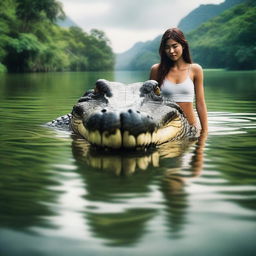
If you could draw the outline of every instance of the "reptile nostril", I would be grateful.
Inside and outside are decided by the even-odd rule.
[[[128,113],[132,113],[132,109],[130,109],[129,108]]]
[[[102,113],[106,113],[108,111],[106,109],[102,109],[101,111]]]

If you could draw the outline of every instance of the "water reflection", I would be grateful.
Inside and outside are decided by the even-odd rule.
[[[46,217],[54,216],[57,213],[48,207],[49,204],[55,204],[60,193],[49,188],[60,184],[58,180],[54,179],[52,171],[45,167],[49,164],[44,160],[47,159],[49,160],[48,151],[45,146],[46,142],[42,137],[39,143],[37,138],[31,136],[29,140],[26,134],[22,133],[23,136],[16,140],[7,142],[3,140],[0,147],[1,157],[0,188],[0,207],[1,211],[0,218],[0,226],[3,227],[13,228],[18,230],[27,231],[33,226],[38,226],[46,228],[54,228],[55,224],[47,222]],[[14,155],[13,152],[19,152],[19,155]],[[30,163],[33,159],[33,164]]]
[[[192,152],[188,152],[189,148],[179,156],[179,166],[175,165],[170,167],[167,167],[165,171],[163,176],[161,190],[164,196],[166,205],[165,212],[167,224],[171,238],[180,238],[183,229],[188,222],[187,219],[187,215],[189,212],[189,208],[190,204],[189,199],[189,195],[185,189],[186,184],[192,179],[197,177],[202,174],[204,158],[204,151],[205,145],[207,138],[207,134],[202,134],[194,144],[189,147],[193,148]]]
[[[150,167],[161,167],[161,161],[166,161],[166,159],[175,159],[175,163],[176,162],[186,161],[183,159],[182,161],[182,155],[188,150],[191,145],[195,145],[196,148],[193,154],[192,152],[193,158],[191,164],[193,164],[193,168],[198,172],[202,166],[203,156],[203,148],[205,144],[206,136],[202,137],[203,136],[199,137],[198,141],[185,140],[183,141],[175,141],[169,142],[159,146],[158,148],[152,148],[146,151],[107,151],[91,147],[84,139],[80,139],[75,136],[73,138],[72,145],[73,155],[79,162],[83,162],[92,167],[98,169],[111,171],[113,173],[118,176],[121,175],[131,175],[135,172],[141,170],[146,170]],[[181,163],[177,165],[182,165]]]
[[[183,227],[186,223],[186,215],[188,211],[189,204],[187,195],[183,188],[188,180],[201,174],[203,163],[203,152],[206,139],[206,136],[202,136],[196,141],[179,141],[166,143],[160,146],[156,149],[145,152],[114,152],[96,151],[92,148],[83,140],[75,138],[72,143],[72,149],[74,157],[77,161],[78,171],[84,181],[87,192],[85,199],[89,204],[84,213],[86,219],[94,236],[98,238],[104,239],[107,245],[116,246],[129,246],[138,242],[147,232],[146,228],[153,219],[157,218],[161,211],[165,212],[168,230],[173,237],[178,237]],[[159,201],[159,197],[165,198]],[[160,192],[162,196],[156,195]]]
[[[167,168],[165,172],[165,180],[168,181],[169,185],[171,191],[176,192],[174,191],[179,191],[189,179],[200,176],[202,171],[204,159],[203,160],[205,144],[207,139],[207,134],[201,134],[200,136],[194,145],[194,150],[190,153],[185,154],[181,155],[180,153],[181,161],[181,166],[177,168],[178,167]],[[166,151],[164,152],[168,152],[168,148],[164,150]]]

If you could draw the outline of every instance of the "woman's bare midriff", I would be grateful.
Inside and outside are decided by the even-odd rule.
[[[193,103],[191,102],[176,102],[182,109],[190,125],[197,126],[198,126],[197,123],[197,119],[195,115],[195,113],[193,107]]]

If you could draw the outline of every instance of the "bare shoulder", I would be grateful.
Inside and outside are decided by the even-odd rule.
[[[159,67],[159,65],[161,64],[157,63],[153,65],[152,64],[151,71],[157,71]]]
[[[157,80],[157,76],[159,67],[160,64],[158,63],[156,64],[154,64],[151,68],[150,75],[150,79],[155,80]]]
[[[198,64],[194,63],[191,65],[191,69],[192,73],[191,71],[193,77],[193,81],[197,88],[199,85],[203,85],[203,78],[204,80],[203,70],[201,66]]]
[[[201,67],[202,66],[196,63],[192,63],[194,64],[191,64],[191,68],[194,74],[202,74],[203,72],[203,68]]]

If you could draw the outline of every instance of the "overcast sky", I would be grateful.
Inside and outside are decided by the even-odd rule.
[[[164,32],[167,28],[176,27],[181,19],[194,9],[203,4],[217,4],[222,2],[225,0],[58,0],[63,4],[63,8],[67,16],[68,16],[79,26],[85,31],[89,32],[93,27],[104,31],[111,42],[111,45],[115,53],[119,53],[127,50],[137,42],[151,40]]]

